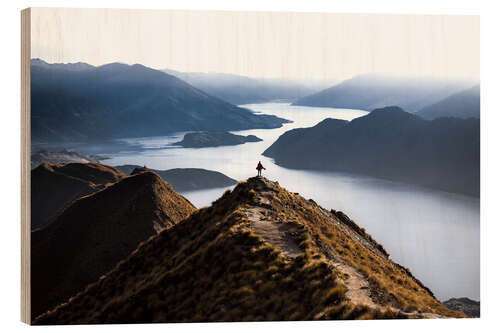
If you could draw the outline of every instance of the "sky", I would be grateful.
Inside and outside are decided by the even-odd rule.
[[[186,72],[212,72],[237,74],[251,77],[301,79],[327,79],[344,80],[359,74],[377,73],[401,76],[415,76],[472,79],[479,80],[479,16],[359,14],[204,11],[34,8],[31,15],[31,56],[52,63],[85,62],[96,66],[112,62],[135,63],[158,69],[170,69]]]

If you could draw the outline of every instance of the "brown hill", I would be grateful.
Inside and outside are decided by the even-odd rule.
[[[120,260],[124,258],[143,241],[165,228],[170,227],[189,216],[196,209],[191,203],[176,192],[156,174],[151,172],[145,172],[127,177],[103,190],[76,200],[67,208],[47,227],[32,232],[32,276],[32,318],[62,302],[113,268]],[[80,170],[79,168],[71,169],[76,175]]]
[[[111,167],[95,163],[84,163],[52,164],[44,163],[31,171],[31,224],[32,230],[43,227],[59,214],[63,209],[71,204],[74,200],[102,189],[109,184],[114,183],[127,176],[120,171]]]
[[[340,319],[390,318],[464,316],[446,308],[406,269],[391,261],[384,249],[343,213],[327,211],[314,203],[288,191],[265,179],[256,177],[238,185],[233,191],[228,191],[209,207],[198,210],[187,219],[143,243],[129,256],[103,277],[63,304],[37,318],[34,324],[174,322]]]

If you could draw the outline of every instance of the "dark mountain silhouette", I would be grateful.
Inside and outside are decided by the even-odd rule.
[[[31,308],[33,317],[66,300],[89,284],[97,280],[133,251],[139,244],[163,229],[171,227],[187,217],[195,211],[195,207],[153,172],[143,172],[136,175],[127,177],[91,195],[83,197],[75,201],[60,214],[54,221],[44,228],[31,232]]]
[[[284,120],[274,116],[253,114],[250,110],[237,107],[214,97],[210,96],[179,79],[166,73],[137,64],[131,66],[119,63],[113,63],[97,67],[84,64],[48,64],[38,59],[31,59],[31,128],[32,142],[61,141],[87,141],[113,138],[163,135],[177,131],[220,130],[238,130],[254,128],[273,128],[280,127]]]
[[[471,86],[470,82],[455,81],[427,78],[413,78],[395,77],[372,74],[363,74],[341,82],[341,83],[314,94],[302,98],[293,103],[299,105],[323,107],[346,108],[368,110],[394,105],[397,105],[410,112],[416,112],[426,106],[434,103],[450,95]]]
[[[173,144],[178,145],[188,148],[218,147],[219,146],[229,146],[243,144],[249,142],[258,142],[263,140],[254,135],[248,135],[246,136],[233,134],[228,132],[196,132],[185,134],[183,140],[182,140]]]
[[[340,171],[364,174],[376,177],[426,186],[452,192],[456,192],[479,197],[480,175],[480,126],[478,119],[439,118],[430,122],[397,107],[379,108],[367,115],[348,122],[334,119],[327,119],[310,128],[294,129],[283,134],[262,154],[273,158],[277,164],[291,168]]]
[[[452,298],[442,303],[447,307],[452,310],[459,311],[471,317],[480,317],[480,302],[469,299],[469,298],[464,297],[462,298]]]
[[[472,117],[476,118],[480,118],[480,85],[473,86],[474,87],[458,92],[434,104],[428,106],[419,111],[417,114],[423,118],[428,119],[433,119],[441,117],[453,117],[464,118],[464,119]]]
[[[31,226],[32,230],[45,226],[60,213],[75,200],[82,197],[103,189],[108,185],[116,182],[127,176],[125,174],[111,167],[99,164],[92,163],[84,164],[80,163],[60,164],[54,164],[44,163],[31,171]]]
[[[256,177],[240,183],[233,191],[228,191],[209,207],[198,210],[185,220],[149,239],[105,275],[63,304],[35,319],[34,324],[61,324],[238,321],[393,318],[437,318],[445,316],[460,317],[464,315],[448,309],[438,302],[427,288],[405,268],[392,261],[383,247],[353,221],[341,212],[325,210],[311,200],[307,200],[262,177]]]
[[[211,95],[219,98],[235,105],[276,101],[293,101],[321,90],[335,83],[333,80],[319,80],[299,81],[280,79],[260,79],[231,74],[221,73],[208,73],[182,72],[166,69],[165,72],[174,76]]]
[[[183,192],[204,189],[224,187],[234,185],[238,182],[237,181],[219,172],[204,169],[194,168],[177,168],[166,170],[159,170],[147,168],[144,170],[149,170],[158,174],[159,176],[173,187],[176,192]],[[137,165],[122,165],[120,166],[116,166],[115,168],[127,174],[132,174],[134,171],[143,169],[145,168]]]

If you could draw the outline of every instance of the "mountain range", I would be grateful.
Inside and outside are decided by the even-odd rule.
[[[454,94],[436,103],[426,107],[417,112],[418,115],[426,119],[435,119],[441,117],[449,117],[468,118],[472,117],[476,118],[480,118],[480,86],[477,85]]]
[[[398,77],[375,74],[361,74],[324,90],[301,98],[292,104],[296,105],[356,109],[366,110],[370,111],[377,108],[396,105],[409,112],[416,112],[427,106],[435,103],[449,96],[472,86],[474,84],[468,81],[458,80],[454,81],[434,78]]]
[[[32,143],[63,141],[84,141],[103,140],[122,137],[158,136],[180,131],[218,130],[219,131],[258,128],[275,128],[287,121],[274,116],[255,114],[249,110],[238,107],[208,94],[171,75],[138,64],[132,65],[113,63],[96,67],[84,63],[68,64],[49,64],[39,59],[31,59],[31,135]]]
[[[196,211],[155,174],[147,171],[126,178],[102,191],[81,199],[65,210],[62,215],[41,234],[33,233],[35,251],[32,301],[59,304],[37,316],[34,311],[34,325],[174,322],[362,319],[379,318],[424,318],[465,317],[462,313],[450,310],[437,301],[431,292],[406,268],[392,261],[383,247],[344,213],[333,210],[329,211],[265,178],[255,177],[239,183],[232,191],[228,191],[210,206]],[[167,226],[156,234],[157,226]]]
[[[337,82],[333,80],[305,80],[299,81],[283,79],[272,79],[252,78],[235,74],[219,73],[182,72],[166,69],[165,72],[172,75],[209,94],[236,105],[277,101],[284,101],[291,102],[321,90]]]
[[[349,121],[334,119],[326,119],[311,128],[299,128],[285,132],[262,154],[273,158],[277,164],[289,168],[327,170],[364,174],[375,177],[421,185],[433,188],[475,196],[479,196],[480,184],[480,119],[439,118],[431,121],[425,120],[398,107],[387,107],[374,110],[368,115]]]
[[[125,177],[101,190],[79,198],[66,207],[46,227],[32,231],[31,237],[31,308],[33,317],[65,301],[78,292],[84,290],[88,284],[96,281],[137,248],[140,243],[186,218],[195,211],[195,207],[187,200],[176,192],[155,173],[148,171]],[[79,173],[93,172],[94,168],[81,164]],[[81,178],[90,178],[82,175]]]

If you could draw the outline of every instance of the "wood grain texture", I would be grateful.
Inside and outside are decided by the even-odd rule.
[[[401,75],[440,76],[444,77],[459,76],[477,77],[479,73],[479,17],[460,15],[412,15],[278,12],[187,11],[176,10],[49,8],[32,8],[32,55],[51,63],[86,62],[96,66],[116,61],[131,64],[138,63],[157,69],[167,68],[184,72],[209,72],[230,73],[253,77],[312,79],[347,79],[355,75],[374,72]]]
[[[31,297],[30,282],[30,255],[31,245],[30,201],[30,153],[31,149],[30,130],[30,68],[31,46],[31,11],[28,7],[21,12],[21,321],[31,325],[31,310],[30,301]]]

